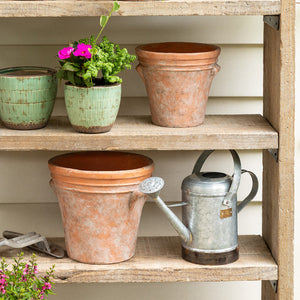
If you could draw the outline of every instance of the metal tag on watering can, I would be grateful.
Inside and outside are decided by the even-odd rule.
[[[220,218],[222,219],[230,217],[232,217],[232,208],[228,208],[230,209],[225,209],[220,211]]]

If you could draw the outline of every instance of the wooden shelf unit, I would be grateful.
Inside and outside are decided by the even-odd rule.
[[[204,133],[199,129],[172,130],[160,129],[151,133],[142,130],[148,128],[155,129],[149,122],[138,118],[128,121],[121,117],[112,132],[102,137],[86,137],[74,133],[63,120],[54,119],[47,128],[35,133],[23,132],[15,132],[0,128],[0,150],[64,150],[103,149],[107,150],[124,149],[182,149],[198,149],[214,148],[219,149],[263,149],[263,238],[270,252],[263,250],[254,253],[251,244],[258,239],[254,236],[242,239],[241,260],[228,266],[207,267],[190,264],[180,259],[178,254],[179,244],[178,240],[166,238],[148,239],[154,253],[147,263],[147,253],[139,250],[137,255],[132,261],[112,266],[87,266],[69,260],[55,261],[62,282],[109,282],[116,281],[131,282],[137,280],[145,282],[162,281],[187,281],[262,280],[262,300],[294,300],[294,250],[293,246],[294,230],[294,129],[295,81],[295,0],[233,1],[206,0],[120,1],[121,7],[117,15],[126,16],[225,15],[273,15],[275,19],[280,16],[279,29],[264,24],[264,118],[251,115],[246,123],[248,127],[249,140],[235,122],[226,125],[230,130],[223,135],[224,140],[218,140],[217,133],[221,123],[214,128],[212,121],[208,127],[212,132],[212,143],[206,144],[203,140],[210,137],[210,133]],[[0,17],[26,17],[99,16],[108,12],[113,1],[57,1],[39,1],[1,0],[0,5]],[[140,143],[123,146],[112,141],[122,132],[122,126],[136,126],[135,132],[139,132]],[[278,149],[277,161],[270,153],[269,149]],[[276,292],[268,280],[278,280]],[[172,140],[168,146],[164,146],[165,135]],[[122,137],[129,140],[134,134],[127,133]],[[168,247],[164,250],[156,250],[161,244]],[[175,243],[174,250],[164,243]],[[144,271],[139,273],[136,261]],[[207,117],[207,123],[211,122],[214,117]],[[172,251],[168,259],[167,248]],[[148,276],[151,270],[157,274]],[[61,142],[67,140],[66,146]],[[275,259],[275,265],[270,255]],[[41,262],[47,259],[39,258]],[[228,120],[235,119],[228,116]],[[263,239],[258,238],[260,244]],[[265,136],[260,136],[259,131]],[[135,271],[139,274],[136,278]]]
[[[182,259],[181,256],[181,242],[179,237],[144,237],[138,238],[136,253],[130,260],[121,263],[108,265],[93,265],[80,263],[68,258],[59,260],[42,255],[38,255],[38,260],[39,272],[45,272],[55,263],[56,283],[63,283],[120,282],[184,282],[207,281],[224,281],[267,280],[276,280],[278,275],[278,268],[267,247],[261,236],[239,236],[240,258],[237,262],[230,264],[218,266],[208,266],[193,264]],[[12,262],[12,257],[16,255],[17,250],[10,250],[5,254],[7,258],[7,262]],[[54,242],[63,246],[64,242],[63,239],[55,239]],[[25,257],[30,257],[31,251],[26,250]]]

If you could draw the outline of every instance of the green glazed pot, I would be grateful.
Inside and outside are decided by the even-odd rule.
[[[102,133],[107,132],[112,128],[117,116],[121,99],[121,84],[117,84],[106,86],[80,87],[74,86],[69,83],[67,83],[64,90],[65,96],[65,102],[68,116],[72,126],[77,132],[88,133]]]
[[[6,128],[27,130],[28,129],[38,129],[46,126],[48,122],[53,109],[57,91],[57,85],[56,70],[43,67],[29,67],[17,67],[0,69],[0,117],[3,123]]]

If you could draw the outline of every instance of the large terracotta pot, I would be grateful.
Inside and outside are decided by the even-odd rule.
[[[48,164],[52,178],[50,182],[58,198],[63,222],[67,252],[72,259],[85,263],[98,264],[115,263],[127,260],[134,255],[136,243],[138,227],[143,206],[146,199],[144,194],[139,192],[138,187],[142,181],[150,176],[154,168],[153,161],[149,158],[138,154],[115,152],[80,152],[56,156],[49,160]]]
[[[160,126],[173,127],[191,127],[200,125],[204,122],[207,100],[212,80],[220,68],[216,63],[220,52],[220,47],[213,45],[194,43],[190,43],[168,42],[169,43],[161,43],[141,45],[136,48],[136,52],[139,62],[137,69],[145,84],[150,104],[152,119],[153,123]]]
[[[44,67],[24,66],[20,67],[16,67],[0,69],[0,117],[3,123],[7,128],[25,130],[34,129],[38,129],[46,126],[50,118],[53,109],[57,91],[57,85],[56,70]]]

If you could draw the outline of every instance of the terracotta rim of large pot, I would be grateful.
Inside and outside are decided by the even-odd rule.
[[[218,46],[210,44],[197,43],[181,42],[167,42],[163,43],[154,43],[141,45],[135,48],[136,52],[139,58],[146,59],[150,58],[156,60],[189,60],[194,59],[198,60],[209,59],[216,59],[219,55],[221,50]]]
[[[120,179],[124,179],[130,183],[131,179],[135,180],[135,178],[144,177],[149,177],[155,168],[152,159],[143,155],[131,153],[123,152],[95,151],[88,151],[84,152],[77,152],[64,154],[53,157],[47,162],[53,179],[57,179],[63,181],[69,181],[66,177],[80,178],[85,179],[98,180],[106,182]]]
[[[20,78],[31,77],[52,76],[56,74],[58,72],[54,69],[46,67],[32,66],[20,66],[18,67],[12,67],[4,68],[0,69],[0,77],[11,77]]]

